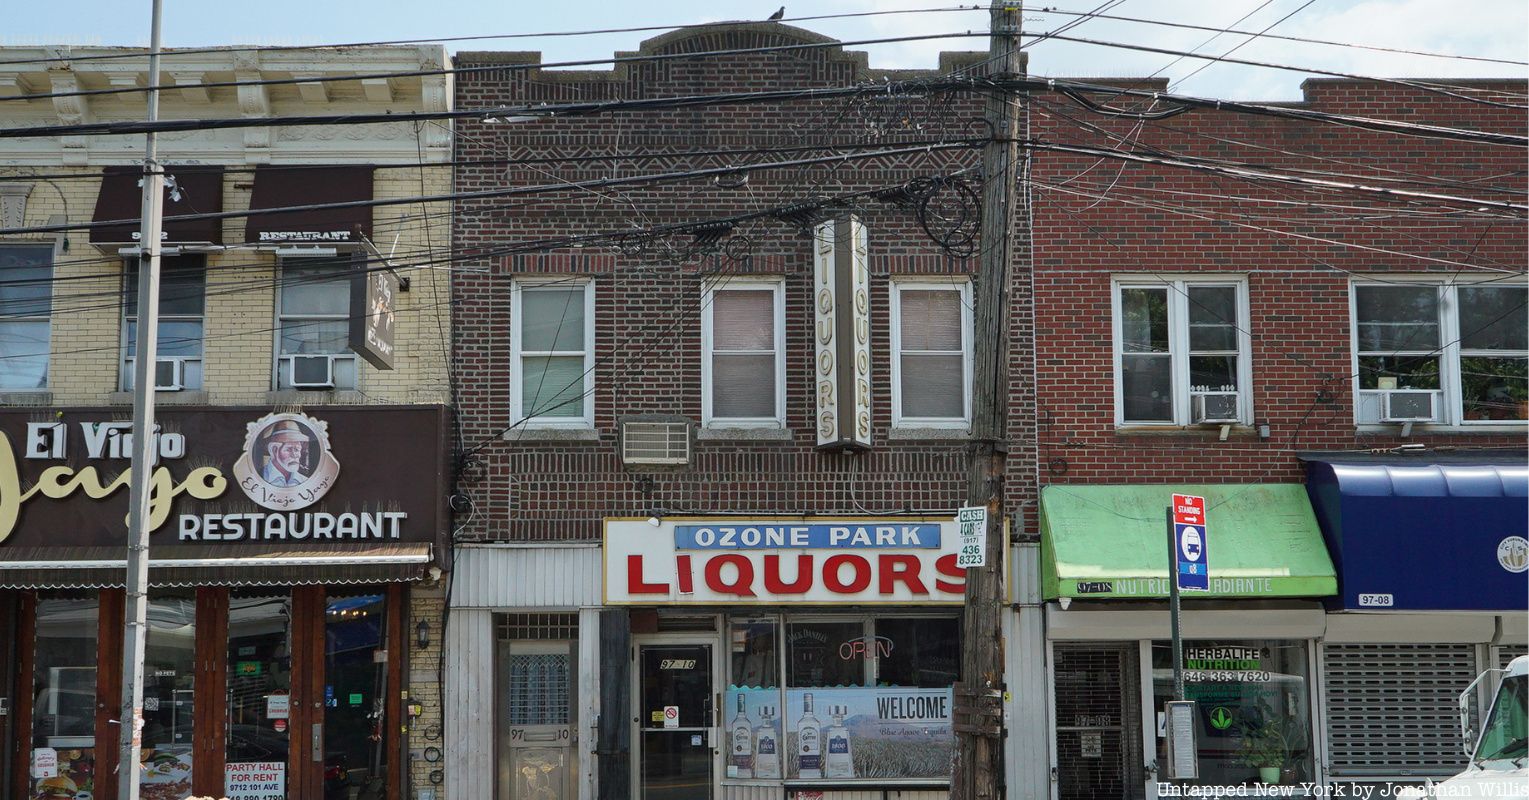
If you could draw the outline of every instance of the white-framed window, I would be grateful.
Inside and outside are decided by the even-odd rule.
[[[157,391],[199,390],[203,388],[203,372],[206,271],[205,256],[197,255],[161,256],[155,379]],[[123,349],[120,385],[123,391],[133,391],[137,338],[137,320],[139,261],[135,258],[126,261],[124,270]]]
[[[517,280],[512,286],[512,329],[511,400],[513,420],[528,427],[561,428],[592,428],[594,424],[594,308],[595,286],[593,280],[557,278],[541,280]]]
[[[0,242],[0,391],[40,390],[47,388],[50,350],[51,309],[54,251],[56,246],[51,242]]]
[[[1522,423],[1529,418],[1529,287],[1521,280],[1446,282],[1442,280],[1401,281],[1390,279],[1384,283],[1359,280],[1351,285],[1356,423],[1410,422],[1468,426]]]
[[[349,345],[351,317],[351,294],[354,265],[349,255],[335,257],[282,257],[279,266],[279,286],[276,299],[277,343],[273,383],[278,390],[322,391],[357,388],[359,362]]]
[[[707,287],[702,294],[702,404],[703,426],[781,428],[785,427],[784,282],[780,279],[730,279],[723,285]]]
[[[968,428],[971,419],[973,331],[973,311],[969,281],[961,280],[894,279],[890,286],[892,404],[894,426]]]
[[[1241,278],[1166,278],[1118,279],[1114,285],[1114,354],[1116,423],[1122,425],[1250,424],[1252,417],[1250,337],[1247,285]]]

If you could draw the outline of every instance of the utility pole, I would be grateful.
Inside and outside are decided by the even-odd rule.
[[[980,268],[975,291],[973,419],[966,506],[987,508],[986,553],[984,566],[967,569],[963,622],[962,683],[955,690],[957,753],[951,796],[955,800],[998,800],[1002,797],[1003,751],[1002,707],[1004,661],[1001,620],[1004,579],[1002,565],[1007,547],[1003,492],[1007,449],[1006,430],[1008,391],[1008,291],[1015,184],[1018,176],[1019,100],[1004,90],[992,90],[987,97],[984,114],[991,138],[982,151],[984,181],[980,238]],[[1020,47],[1021,2],[992,0],[990,11],[990,53],[988,77],[998,80],[1019,77],[1023,68]]]
[[[146,133],[140,232],[131,463],[121,708],[119,718],[118,800],[138,800],[144,666],[147,634],[146,618],[148,601],[149,498],[150,474],[158,461],[154,424],[162,212],[165,173],[158,162],[156,133]],[[147,120],[152,123],[158,119],[159,64],[161,43],[161,0],[152,0],[147,100]]]

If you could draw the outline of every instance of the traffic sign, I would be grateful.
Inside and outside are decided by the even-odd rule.
[[[1177,587],[1181,590],[1209,591],[1208,542],[1204,497],[1174,494],[1173,498],[1174,544],[1177,566],[1175,577]]]

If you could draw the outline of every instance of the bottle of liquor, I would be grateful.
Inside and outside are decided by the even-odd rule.
[[[804,693],[804,712],[797,724],[798,777],[802,779],[822,779],[821,725],[813,713],[813,693]]]
[[[774,707],[765,707],[761,709],[762,721],[756,730],[754,752],[753,776],[758,779],[777,779],[781,778],[780,755]]]
[[[753,777],[754,752],[752,722],[746,713],[746,694],[740,691],[737,695],[736,714],[729,726],[731,733],[731,744],[730,777],[748,779]]]
[[[849,732],[843,722],[848,709],[843,706],[835,706],[830,708],[832,723],[825,733],[824,775],[828,778],[854,778],[853,758]]]

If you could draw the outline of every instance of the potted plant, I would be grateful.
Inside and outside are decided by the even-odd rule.
[[[1260,720],[1255,724],[1251,723],[1242,725],[1242,739],[1239,750],[1239,757],[1243,764],[1257,769],[1261,783],[1278,784],[1284,769],[1289,763],[1291,751],[1297,740],[1284,718],[1277,714],[1266,703],[1260,702],[1258,706]]]

